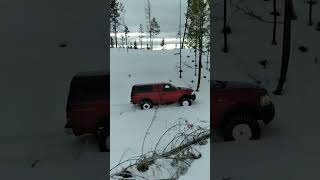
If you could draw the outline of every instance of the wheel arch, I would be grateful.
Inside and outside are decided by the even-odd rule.
[[[229,117],[234,115],[241,114],[250,114],[256,120],[258,120],[259,114],[259,112],[258,107],[252,105],[244,104],[237,104],[231,107],[226,111],[222,117],[221,121],[223,122],[219,123],[223,126],[226,122],[227,123]]]
[[[137,104],[140,104],[144,101],[148,101],[152,103],[153,104],[155,103],[149,98],[142,98],[138,101],[139,103]]]
[[[181,102],[181,100],[185,98],[192,99],[192,96],[189,94],[184,94],[179,98],[179,102]]]

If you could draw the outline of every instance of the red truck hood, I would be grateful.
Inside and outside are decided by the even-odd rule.
[[[258,92],[264,94],[268,92],[261,86],[251,83],[247,82],[233,81],[217,81],[216,84],[220,84],[217,88],[216,90],[221,89],[219,90],[228,89],[238,90],[241,89],[254,89],[258,91]]]
[[[261,87],[257,85],[250,83],[246,82],[232,81],[225,81],[224,83],[226,84],[226,88],[252,88],[261,89]]]
[[[222,85],[217,87],[226,88],[250,88],[261,89],[263,88],[255,84],[247,82],[233,81],[215,81],[214,84]]]

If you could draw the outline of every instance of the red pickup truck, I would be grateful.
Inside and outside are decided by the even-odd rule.
[[[67,121],[65,126],[66,132],[70,133],[70,129],[75,136],[79,136],[85,134],[96,134],[100,148],[102,152],[108,151],[108,147],[107,138],[109,139],[110,132],[109,101],[110,97],[109,92],[109,75],[105,72],[98,71],[100,72],[87,72],[79,73],[72,78],[69,91],[66,108],[66,119]]]
[[[260,139],[260,130],[258,121],[261,121],[265,124],[269,124],[273,120],[275,113],[275,107],[266,89],[250,83],[230,81],[211,81],[211,127],[215,130],[221,133],[226,141],[231,140],[237,140]]]
[[[180,87],[176,87],[173,85],[169,83],[164,82],[162,83],[138,84],[133,86],[132,88],[131,95],[131,103],[140,105],[141,109],[148,109],[152,108],[153,105],[164,104],[169,104],[177,102],[182,106],[190,106],[195,99],[196,99],[196,95],[195,95],[193,90],[189,88]]]

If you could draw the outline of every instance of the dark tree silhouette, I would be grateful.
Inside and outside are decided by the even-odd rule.
[[[136,39],[134,42],[134,49],[138,49]]]
[[[317,4],[317,1],[313,0],[307,0],[309,1],[305,1],[305,3],[309,4],[309,18],[308,25],[311,26],[313,25],[312,16],[312,9],[313,5]]]
[[[273,12],[271,12],[271,15],[273,15],[273,32],[272,45],[277,45],[276,37],[277,23],[277,17],[281,14],[277,11],[277,7],[276,4],[277,6],[276,2],[277,4],[276,0],[273,0]]]
[[[282,60],[280,76],[278,84],[276,89],[273,93],[276,95],[281,95],[283,90],[284,84],[285,84],[288,67],[290,55],[291,32],[291,21],[296,19],[297,18],[295,13],[294,10],[292,0],[285,0],[284,21],[283,39],[282,56]]]
[[[147,3],[145,9],[145,14],[147,21],[147,32],[149,32],[149,33],[150,47],[152,43],[151,41],[152,39],[151,26],[151,5],[149,0],[147,0]],[[148,44],[147,42],[147,49],[149,49]]]
[[[143,26],[141,23],[139,26],[139,30],[140,36],[139,34],[140,46],[142,50],[142,39],[144,36],[143,35],[144,31]]]
[[[117,48],[118,46],[118,41],[117,36],[118,28],[120,25],[120,15],[123,10],[124,10],[124,6],[119,2],[116,0],[111,0],[110,3],[110,22],[112,30],[115,36],[115,44]]]
[[[228,51],[228,46],[227,31],[227,0],[224,0],[224,25],[223,29],[224,39],[224,45],[223,52],[227,53],[229,50]]]
[[[114,48],[114,41],[112,37],[110,37],[110,42],[111,48]]]
[[[150,28],[151,38],[151,42],[150,40],[151,44],[150,45],[151,49],[153,49],[153,42],[154,36],[155,38],[158,34],[159,36],[160,30],[160,26],[154,17],[153,17],[151,21]]]
[[[128,33],[130,32],[128,26],[126,25],[124,25],[125,41],[126,46],[128,46]]]
[[[164,49],[165,43],[165,42],[164,38],[163,38],[160,45],[161,45],[162,49]]]

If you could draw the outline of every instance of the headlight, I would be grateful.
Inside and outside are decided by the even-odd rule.
[[[266,94],[260,97],[260,105],[263,106],[269,105],[271,102],[271,97],[267,94]]]

